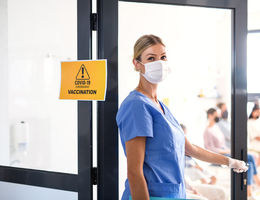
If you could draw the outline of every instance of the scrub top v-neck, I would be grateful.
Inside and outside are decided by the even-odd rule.
[[[133,90],[122,103],[116,117],[118,127],[119,127],[121,142],[126,156],[125,143],[126,142],[136,137],[146,137],[146,145],[143,169],[144,175],[147,182],[148,190],[150,196],[155,197],[186,198],[184,179],[184,158],[185,138],[182,130],[179,124],[170,111],[163,103],[159,101],[164,113],[157,107],[153,101],[143,94],[135,90]],[[126,179],[125,186],[125,190],[122,197],[122,200],[129,200],[130,192],[129,182]]]

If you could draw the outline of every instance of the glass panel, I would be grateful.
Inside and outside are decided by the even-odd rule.
[[[0,68],[1,72],[0,87],[2,91],[0,95],[1,102],[0,123],[0,151],[4,156],[0,158],[0,165],[4,165],[45,170],[73,173],[77,173],[77,101],[69,101],[59,100],[60,78],[60,61],[73,60],[77,60],[77,2],[72,0],[68,1],[54,0],[41,1],[27,0],[23,1],[15,0],[1,1],[0,13],[5,16],[0,18],[1,22],[4,26],[1,30],[1,49],[4,49],[1,55],[1,64]]]
[[[248,33],[247,43],[248,41],[247,50],[247,87],[248,93],[260,93],[260,86],[259,88],[260,83],[259,79],[260,69],[260,62],[259,58],[260,46],[260,33]]]
[[[31,186],[19,184],[10,183],[4,182],[0,182],[0,187],[1,199],[6,200],[18,200],[16,199],[23,200],[36,200],[34,199],[41,200],[57,199],[68,200],[78,200],[78,193],[74,192],[59,190],[40,187]]]
[[[248,30],[253,30],[258,29],[259,31],[260,27],[260,1],[258,0],[248,0]]]
[[[178,121],[186,126],[187,130],[187,137],[192,143],[202,147],[209,141],[208,132],[211,132],[214,138],[221,142],[221,147],[215,150],[220,151],[220,148],[225,148],[226,153],[230,153],[230,125],[230,116],[221,120],[223,124],[215,123],[213,116],[221,116],[222,112],[216,105],[222,102],[226,104],[221,108],[231,113],[231,10],[182,6],[121,2],[119,2],[119,104],[123,101],[130,91],[134,90],[138,84],[139,80],[139,74],[135,71],[132,63],[133,47],[136,40],[141,36],[145,34],[152,34],[157,35],[162,38],[166,46],[166,50],[168,59],[168,64],[171,68],[171,73],[164,82],[160,83],[158,87],[158,99],[166,104]],[[186,173],[186,179],[190,181],[191,185],[206,197],[219,195],[219,199],[226,199],[220,195],[225,195],[230,200],[230,170],[223,166],[214,166],[210,164],[196,160],[196,161],[204,170],[203,172],[195,168],[188,169]],[[126,161],[121,142],[119,145],[120,156],[119,161],[119,175],[120,197],[124,190],[124,182],[127,176],[126,167]],[[208,184],[212,183],[212,190],[209,195],[205,190],[204,181]],[[216,110],[207,121],[207,116],[206,111],[212,108]],[[188,175],[193,170],[201,175],[196,176]],[[226,132],[221,131],[222,125],[226,127]],[[226,135],[227,141],[223,141]],[[204,136],[207,138],[204,142]],[[213,148],[212,146],[206,148]]]

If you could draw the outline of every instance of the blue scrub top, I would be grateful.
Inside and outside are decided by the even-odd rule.
[[[181,127],[170,111],[163,103],[159,101],[164,111],[164,114],[153,102],[153,101],[138,91],[133,90],[122,103],[116,117],[118,127],[119,127],[121,142],[126,156],[125,147],[125,142],[139,136],[146,137],[146,145],[143,169],[144,174],[147,184],[150,196],[155,197],[187,198],[186,197],[184,178],[185,154],[185,139],[183,131]],[[130,192],[129,182],[126,179],[125,186],[125,190],[122,197],[122,200],[129,200]]]

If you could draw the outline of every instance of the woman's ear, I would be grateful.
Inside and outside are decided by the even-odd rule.
[[[136,71],[141,71],[140,66],[141,65],[136,59],[132,59],[134,60],[132,61],[134,65]]]

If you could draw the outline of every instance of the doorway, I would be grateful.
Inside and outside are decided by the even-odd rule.
[[[117,24],[117,10],[120,16],[120,7],[121,2],[127,4],[136,4],[135,11],[131,12],[128,17],[133,19],[137,17],[135,24],[128,20],[123,26],[131,33],[135,32],[138,22],[142,20],[142,18],[138,19],[137,11],[143,3],[148,7],[154,3],[157,7],[161,7],[164,5],[168,7],[173,6],[182,6],[187,8],[190,6],[200,7],[214,9],[221,11],[224,10],[229,14],[229,28],[230,32],[226,32],[227,38],[229,38],[225,44],[229,45],[225,50],[230,51],[224,55],[229,57],[226,64],[221,64],[229,67],[221,68],[228,71],[218,73],[230,74],[229,78],[223,78],[231,84],[223,91],[222,96],[225,96],[224,93],[230,95],[226,95],[227,102],[229,109],[231,122],[230,126],[231,130],[231,156],[237,158],[246,160],[247,153],[246,148],[246,123],[241,123],[246,121],[246,102],[247,100],[246,87],[246,28],[247,24],[246,19],[247,6],[245,1],[200,1],[201,2],[193,1],[186,2],[175,0],[169,1],[165,0],[139,1],[133,1],[125,0],[117,2],[117,1],[107,3],[104,1],[99,1],[99,6],[103,13],[98,13],[99,17],[105,20],[106,23],[102,22],[99,26],[101,32],[99,34],[103,44],[107,50],[103,50],[103,54],[110,56],[115,55],[115,48],[119,48],[119,56],[121,57],[125,52],[121,51],[120,46],[122,42],[120,36],[120,17],[118,27]],[[237,174],[231,173],[230,195],[229,196],[230,199],[246,199],[246,174]],[[114,83],[118,81],[119,91],[119,104],[122,99],[120,91],[121,83],[121,71],[128,70],[127,76],[133,76],[133,80],[137,80],[133,70],[129,64],[131,61],[131,54],[127,53],[126,58],[123,62],[126,65],[118,65],[119,79],[115,77],[113,78]],[[218,92],[209,90],[205,88],[196,96],[210,96],[209,93],[216,98]],[[124,85],[124,95],[134,89],[135,85],[128,84],[126,81],[122,85],[122,89]],[[196,56],[192,59],[199,59],[197,52],[189,54],[188,57],[186,53],[182,58],[187,59],[191,56]],[[195,36],[197,30],[192,28],[185,34],[192,33],[188,36],[192,37],[194,32]],[[112,37],[113,42],[110,39],[111,35],[115,36],[118,32],[119,42],[117,47],[117,41]],[[147,34],[147,31],[143,32],[140,31],[139,37],[143,34]],[[189,88],[194,86],[186,82],[188,86],[185,87]],[[133,41],[128,50],[129,53],[133,45]],[[201,67],[206,60],[201,59]],[[168,102],[178,101],[182,103],[181,100],[172,99],[174,100]],[[129,43],[128,37],[123,43]],[[174,65],[174,70],[178,70],[176,65]],[[173,51],[172,56],[177,53]],[[161,32],[157,33],[160,37]],[[165,98],[166,102],[170,99]],[[214,66],[212,69],[217,70]],[[117,69],[110,69],[112,70],[117,71]],[[148,8],[146,12],[150,12]],[[157,26],[161,28],[161,24]],[[125,76],[124,80],[128,80]],[[119,163],[120,168],[121,170],[121,164]],[[135,41],[138,37],[136,35]],[[205,95],[204,92],[209,94]],[[164,30],[163,34],[166,34]]]
[[[134,70],[131,57],[135,40],[145,34],[155,34],[162,38],[166,48],[168,64],[171,69],[171,73],[164,82],[160,83],[158,87],[158,97],[171,111],[178,121],[186,127],[187,133],[186,137],[194,144],[199,146],[204,147],[204,132],[207,126],[207,118],[206,113],[210,108],[217,109],[217,105],[222,102],[226,104],[230,112],[231,109],[231,10],[198,7],[157,4],[152,4],[128,2],[119,2],[119,105],[123,101],[126,96],[138,85],[139,74]],[[229,169],[218,166],[212,166],[200,161],[196,161],[205,170],[206,177],[195,177],[190,174],[193,168],[186,168],[187,179],[191,179],[189,183],[203,192],[204,182],[217,190],[211,192],[210,196],[220,188],[222,188],[222,192],[230,199],[230,189],[231,177]],[[126,160],[120,144],[119,145],[119,184],[120,188],[119,195],[120,197],[124,189],[124,182],[126,178]],[[229,139],[226,143],[228,153],[230,154],[231,123],[229,117],[227,126],[230,132],[226,134]],[[143,13],[140,15],[131,15],[134,13]],[[215,182],[210,181],[216,178]],[[220,198],[224,199],[222,195]]]
[[[7,166],[6,161],[0,164],[0,172],[1,188],[17,186],[11,184],[22,184],[15,188],[21,191],[25,189],[38,191],[30,186],[50,189],[50,196],[54,190],[59,190],[60,196],[65,195],[70,198],[82,200],[93,199],[92,185],[97,181],[98,199],[119,199],[118,152],[118,136],[115,118],[118,108],[118,97],[123,98],[124,93],[119,94],[122,80],[120,75],[122,66],[118,65],[118,56],[124,52],[119,52],[120,32],[118,21],[118,14],[121,4],[135,3],[144,4],[151,7],[155,5],[159,7],[191,9],[201,7],[203,13],[206,8],[220,11],[228,14],[228,20],[231,37],[229,42],[223,44],[227,45],[227,55],[230,64],[225,63],[224,73],[231,73],[226,82],[231,82],[224,94],[230,94],[225,98],[230,100],[229,104],[231,124],[231,151],[232,157],[246,160],[247,154],[246,147],[246,105],[247,101],[246,88],[246,45],[247,23],[247,0],[206,0],[202,1],[194,0],[185,1],[179,0],[144,0],[138,1],[124,0],[97,0],[97,16],[91,13],[91,1],[85,0],[78,0],[73,8],[77,9],[77,20],[74,25],[77,25],[77,47],[75,44],[78,59],[91,59],[92,36],[91,31],[97,28],[98,59],[108,59],[108,70],[107,95],[106,102],[97,102],[97,175],[97,180],[92,176],[95,171],[92,167],[92,106],[91,102],[77,101],[77,108],[77,140],[77,145],[72,154],[77,162],[71,171],[65,171],[60,168],[58,172],[52,169],[48,172],[47,168],[33,167],[34,169],[23,167]],[[178,55],[177,60],[173,57],[173,71],[172,75],[180,73],[179,64],[183,64],[182,59],[187,63],[182,67],[190,67],[188,58],[198,59],[197,67],[205,66],[206,61],[212,62],[212,57],[203,60],[194,49],[194,46],[189,48],[180,48],[181,52],[173,46],[171,55]],[[246,199],[246,174],[231,174],[230,196],[232,200]],[[190,89],[194,85],[187,80],[184,89],[184,94],[174,88],[179,95],[179,99],[175,99],[165,95],[162,91],[161,98],[175,109],[177,105],[183,105],[183,101],[192,101],[184,95],[190,95]],[[179,44],[179,47],[189,46],[198,32],[198,26],[193,29],[186,29],[185,34],[174,35],[174,39],[185,36],[188,38],[185,45]],[[206,98],[208,93],[212,94],[216,99],[216,90],[206,92],[207,87],[202,90],[196,88],[191,90],[197,98]],[[190,130],[194,128],[194,124],[184,120]],[[6,44],[7,33],[2,32],[4,37],[0,41]],[[130,92],[135,85],[126,86],[125,90]],[[2,80],[6,80],[3,75],[6,71],[0,67]],[[160,32],[154,33],[168,40]],[[1,106],[6,112],[6,101]],[[212,66],[208,66],[208,70],[217,70]],[[189,74],[182,77],[189,78],[194,78]],[[177,115],[182,119],[187,119],[186,116]],[[130,54],[124,61],[132,59]],[[51,7],[55,11],[53,3],[49,2]],[[0,22],[6,27],[7,17],[5,22]],[[135,76],[133,70],[128,75]],[[139,33],[136,38],[147,32]],[[177,81],[176,77],[168,80]],[[34,1],[28,1],[29,6]],[[126,26],[130,30],[135,28]],[[133,15],[137,12],[133,12],[128,15]],[[182,113],[177,110],[175,114]],[[25,17],[30,17],[28,12]],[[223,33],[228,36],[228,31]],[[58,160],[53,160],[59,165]],[[0,63],[6,63],[4,59]],[[27,188],[18,187],[22,185]]]

